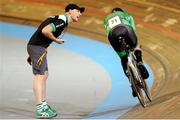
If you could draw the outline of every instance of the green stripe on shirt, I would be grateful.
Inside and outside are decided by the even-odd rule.
[[[56,30],[55,26],[52,22],[50,25],[52,29],[52,32],[55,32]]]

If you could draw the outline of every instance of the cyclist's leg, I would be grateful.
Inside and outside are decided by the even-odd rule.
[[[113,47],[116,52],[121,59],[121,62],[123,70],[126,76],[128,77],[127,70],[126,72],[127,68],[127,54],[122,47],[121,43],[118,39],[118,37],[126,34],[127,32],[126,28],[123,26],[117,26],[116,28],[112,30],[113,31],[109,34],[108,38],[112,47]]]
[[[136,49],[135,48],[134,53],[136,57],[137,64],[143,78],[143,79],[147,79],[149,76],[148,70],[146,68],[143,63],[142,56],[142,51],[140,49]]]
[[[128,63],[127,55],[126,55],[122,57],[121,58],[121,62],[123,70],[126,76],[129,77],[129,74],[127,70],[127,61]]]
[[[143,62],[142,59],[142,53],[141,49],[137,48],[134,49],[134,54],[136,57],[136,59],[137,63],[142,62]]]
[[[119,38],[117,37],[121,35],[120,30],[121,32],[121,28],[119,27],[114,28],[110,33],[109,32],[108,38],[111,45],[117,53],[119,51],[121,50],[121,45],[118,40],[117,38]]]
[[[139,48],[137,37],[135,33],[132,28],[133,27],[126,26],[126,27],[128,31],[128,38],[129,38],[127,42],[128,42],[128,43],[132,50],[133,48],[134,51],[134,55],[135,53],[137,63],[142,62],[142,52],[140,46]]]
[[[132,28],[128,26],[126,26],[126,27],[128,31],[128,35],[129,39],[128,40],[130,41],[128,41],[131,48],[134,49],[134,53],[136,57],[136,60],[138,64],[138,67],[140,71],[143,78],[143,79],[147,79],[149,76],[149,74],[146,68],[143,63],[142,56],[142,52],[138,44],[137,36],[136,35]]]

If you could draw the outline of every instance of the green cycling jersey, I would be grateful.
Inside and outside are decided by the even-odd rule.
[[[120,25],[128,25],[132,27],[134,31],[135,32],[136,32],[136,28],[134,22],[134,20],[132,16],[126,12],[117,11],[117,12],[112,13],[108,15],[107,16],[104,21],[104,26],[106,30],[107,36],[109,33],[115,26]]]

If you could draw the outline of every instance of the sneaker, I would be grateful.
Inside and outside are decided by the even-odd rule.
[[[143,79],[147,79],[149,76],[149,74],[146,68],[141,61],[140,63],[139,61],[138,66],[138,67]]]
[[[54,117],[58,116],[57,115],[57,114],[56,110],[52,109],[48,104],[49,109],[54,113]]]
[[[54,111],[53,113],[52,110],[48,107],[44,107],[46,106],[39,105],[37,108],[37,110],[35,114],[36,118],[41,119],[48,119],[53,118],[55,114],[54,115]]]
[[[49,106],[45,100],[41,102],[43,103],[42,104],[45,108],[49,108],[49,109],[53,114],[54,112],[54,116],[52,117],[56,117],[57,116],[57,112],[53,109],[50,107],[50,104]]]

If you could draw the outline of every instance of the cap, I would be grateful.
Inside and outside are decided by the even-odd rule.
[[[85,10],[85,8],[83,7],[79,7],[78,5],[74,4],[70,4],[65,7],[65,12],[69,12],[67,11],[75,9],[81,10],[80,11],[82,14]]]

